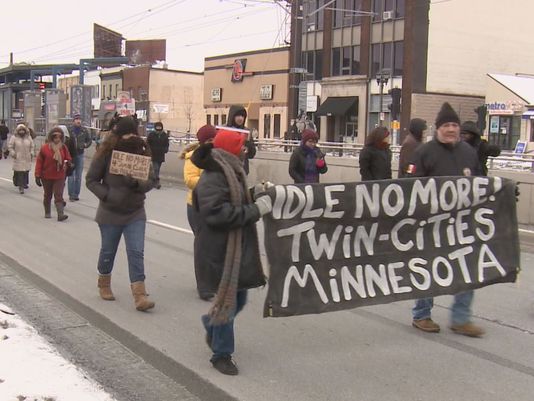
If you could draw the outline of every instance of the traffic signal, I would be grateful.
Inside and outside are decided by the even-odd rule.
[[[401,89],[399,88],[394,88],[390,90],[389,91],[390,96],[391,94],[392,101],[390,105],[388,107],[390,110],[390,118],[392,121],[395,120],[399,120],[399,117],[401,109]]]
[[[474,109],[474,110],[477,115],[477,124],[476,122],[477,128],[481,131],[479,132],[484,132],[485,128],[486,128],[486,124],[487,106],[483,105],[481,105]]]
[[[38,88],[41,90],[46,89],[46,83],[44,82],[39,82],[38,84]]]

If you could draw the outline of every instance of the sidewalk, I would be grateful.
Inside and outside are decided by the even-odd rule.
[[[11,401],[24,400],[61,401],[73,400],[80,401],[112,401],[115,400],[96,383],[88,378],[86,374],[60,355],[51,344],[38,334],[36,330],[22,319],[11,309],[0,302],[0,400]]]

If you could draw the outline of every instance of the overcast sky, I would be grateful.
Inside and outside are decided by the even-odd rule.
[[[71,0],[17,0],[1,2],[0,57],[0,68],[8,65],[10,52],[14,52],[14,62],[55,63],[77,63],[79,58],[93,58],[93,22],[121,33],[126,39],[167,39],[167,61],[170,68],[197,71],[202,71],[205,57],[250,50],[278,47],[289,37],[289,25],[285,24],[287,12],[273,1],[263,0],[132,0],[128,1],[96,0],[75,1]]]

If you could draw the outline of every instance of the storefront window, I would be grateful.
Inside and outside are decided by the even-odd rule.
[[[224,114],[220,117],[222,117],[222,125],[226,125],[227,119],[227,118],[226,114]]]
[[[216,114],[212,117],[214,117],[214,124],[215,126],[219,125],[219,116],[220,115]]]
[[[274,134],[274,138],[280,138],[281,119],[281,118],[280,114],[274,114],[274,128],[273,132]]]
[[[270,128],[270,114],[265,114],[264,117],[264,138],[269,138],[271,137]]]
[[[206,124],[211,125],[211,116],[212,115],[208,114],[206,116]]]

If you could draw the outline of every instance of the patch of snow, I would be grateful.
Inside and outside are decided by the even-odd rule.
[[[7,306],[0,304],[0,400],[7,401],[16,401],[20,400],[33,401],[114,401],[114,399],[95,382],[88,378],[82,371],[62,357],[35,329],[13,313]]]

